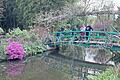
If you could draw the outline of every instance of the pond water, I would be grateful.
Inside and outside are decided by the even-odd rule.
[[[87,76],[88,77],[90,75],[96,75],[101,72],[105,70],[105,68],[109,67],[109,66],[105,64],[101,64],[103,63],[109,59],[111,55],[110,54],[106,54],[106,52],[105,50],[93,49],[85,49],[73,47],[70,46],[70,47],[65,48],[59,51],[51,51],[45,52],[42,56],[38,54],[38,55],[26,58],[24,61],[14,61],[4,62],[0,63],[0,80],[88,80]],[[102,55],[98,54],[101,53]]]

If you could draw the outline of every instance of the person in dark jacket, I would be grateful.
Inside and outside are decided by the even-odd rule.
[[[86,33],[86,40],[88,40],[90,35],[90,31],[93,31],[93,28],[90,26],[86,26],[86,27],[85,31],[89,31],[87,32]]]
[[[59,36],[60,38],[61,33],[59,33],[59,32],[63,32],[64,30],[65,29],[61,27],[58,31],[58,32],[57,34],[56,32],[56,37],[57,37],[56,41],[59,41]]]
[[[64,30],[65,29],[61,27],[58,31],[58,33],[56,33],[56,42],[58,42],[56,45],[56,49],[59,50],[59,46],[60,36],[64,35],[59,32],[63,32]]]

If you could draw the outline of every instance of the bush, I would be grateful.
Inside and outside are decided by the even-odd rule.
[[[8,54],[8,59],[18,59],[22,60],[25,55],[24,52],[25,52],[23,47],[22,44],[21,44],[17,42],[11,42],[6,48],[7,56]]]
[[[4,54],[8,54],[8,57],[9,59],[13,59],[17,58],[21,59],[23,58],[23,51],[21,51],[22,53],[19,52],[20,50],[16,48],[16,46],[20,48],[21,50],[23,47],[24,52],[25,50],[24,55],[28,55],[35,54],[39,52],[41,52],[41,53],[46,50],[46,47],[38,37],[35,33],[31,32],[33,33],[28,32],[27,30],[23,30],[23,31],[18,28],[15,29],[11,31],[5,35],[0,39],[0,58],[6,58],[7,56]],[[17,56],[19,55],[17,54],[22,54],[22,55]]]
[[[4,32],[4,31],[0,26],[0,34],[3,34]]]
[[[110,68],[108,69],[104,72],[100,74],[97,76],[89,76],[89,80],[120,80],[120,78],[117,76],[118,72],[117,74],[117,69],[113,68]]]
[[[27,54],[37,54],[37,52],[41,53],[46,50],[46,46],[41,43],[43,42],[37,41],[35,42],[31,43],[33,44],[26,43],[24,46],[26,53]]]

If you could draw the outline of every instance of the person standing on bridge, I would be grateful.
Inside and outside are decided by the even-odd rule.
[[[62,36],[64,35],[60,33],[64,31],[64,29],[65,28],[61,27],[56,34],[56,43],[57,41],[56,45],[56,49],[60,49],[59,48],[60,36]]]
[[[56,42],[59,42],[60,38],[60,36],[63,34],[59,33],[64,31],[64,28],[61,27],[56,34]]]
[[[86,30],[85,28],[86,34],[86,40],[89,40],[90,35],[90,31],[93,31],[93,28],[90,26],[86,26]]]
[[[85,32],[84,32],[86,28],[85,25],[81,25],[83,26],[80,26],[80,32],[81,30],[80,35],[80,40],[84,40],[85,36]]]

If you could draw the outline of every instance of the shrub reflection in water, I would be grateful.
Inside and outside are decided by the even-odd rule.
[[[7,76],[14,77],[19,75],[22,74],[23,70],[24,70],[25,64],[23,64],[23,62],[14,63],[10,62],[9,62],[7,67],[5,71],[5,74],[6,72]]]

